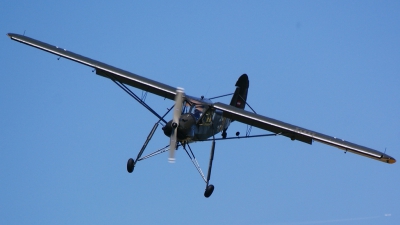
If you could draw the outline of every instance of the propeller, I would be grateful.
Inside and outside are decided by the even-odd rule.
[[[171,136],[170,137],[170,146],[169,157],[168,159],[170,163],[174,163],[175,161],[175,152],[177,144],[177,130],[179,126],[179,121],[182,111],[182,107],[184,95],[184,89],[178,87],[176,91],[175,99],[175,103],[173,115],[173,119],[171,124],[172,128]]]

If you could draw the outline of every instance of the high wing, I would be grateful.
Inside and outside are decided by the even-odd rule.
[[[11,33],[6,34],[13,40],[26,44],[31,46],[48,52],[74,61],[88,66],[93,68],[96,70],[96,74],[103,76],[140,89],[169,99],[174,100],[176,92],[176,88],[167,85],[135,74],[112,66],[80,55],[69,51],[65,49],[42,42],[25,36]]]
[[[310,144],[314,141],[317,141],[326,144],[354,153],[380,161],[391,164],[397,161],[388,155],[378,151],[326,135],[283,122],[253,113],[228,105],[221,103],[214,103],[211,107],[221,112],[224,117],[228,118],[285,136],[294,140],[298,140]],[[174,100],[176,93],[176,88],[135,74],[109,65],[80,55],[52,45],[18,34],[8,33],[7,35],[13,40],[17,41],[54,54],[77,62],[86,65],[95,69],[97,74],[143,90],[169,99]]]
[[[340,149],[387,163],[392,164],[396,162],[394,158],[384,153],[362,146],[333,137],[313,131],[293,125],[247,111],[228,105],[221,103],[214,103],[212,107],[216,110],[222,111],[222,116],[247,124],[281,135],[291,138],[293,140],[298,140],[310,144],[314,141],[316,141],[339,148]]]

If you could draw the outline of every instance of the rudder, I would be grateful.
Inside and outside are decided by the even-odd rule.
[[[244,74],[240,76],[235,85],[236,87],[236,89],[231,100],[230,105],[241,109],[245,109],[247,97],[249,85],[249,80],[247,74]]]

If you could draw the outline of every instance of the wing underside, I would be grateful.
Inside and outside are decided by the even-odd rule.
[[[291,138],[291,139],[301,141],[310,144],[314,141],[316,141],[339,148],[340,149],[374,159],[380,161],[392,164],[396,162],[396,160],[388,155],[378,151],[333,137],[290,124],[277,120],[253,113],[228,105],[221,103],[214,103],[212,107],[217,110],[222,111],[223,116],[234,120],[260,128],[277,134]]]
[[[138,75],[106,64],[89,58],[46,43],[21,35],[10,33],[6,35],[8,35],[11,39],[31,46],[48,52],[59,56],[64,58],[69,59],[93,68],[96,70],[96,74],[112,79],[131,86],[169,99],[174,100],[176,91],[176,88],[161,83]]]

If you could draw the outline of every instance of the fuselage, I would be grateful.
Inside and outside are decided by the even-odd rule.
[[[226,138],[226,132],[232,120],[222,116],[222,112],[211,107],[213,104],[211,100],[204,98],[198,98],[186,95],[181,116],[179,120],[179,125],[177,128],[177,139],[181,142],[192,142],[206,140],[218,133],[222,131],[222,137]],[[245,108],[249,84],[248,76],[244,74],[240,76],[235,85],[236,87],[231,100],[230,105],[237,108],[243,109]],[[168,137],[170,137],[172,132],[172,121],[169,121],[163,128],[164,134]]]
[[[229,127],[231,120],[222,116],[222,112],[218,112],[217,110],[211,109],[207,106],[212,105],[212,103],[209,99],[186,96],[185,102],[182,114],[179,120],[179,125],[177,128],[177,137],[178,141],[183,142],[192,142],[205,140],[222,131],[227,129]],[[164,134],[168,137],[170,137],[172,130],[172,119],[163,128]]]

